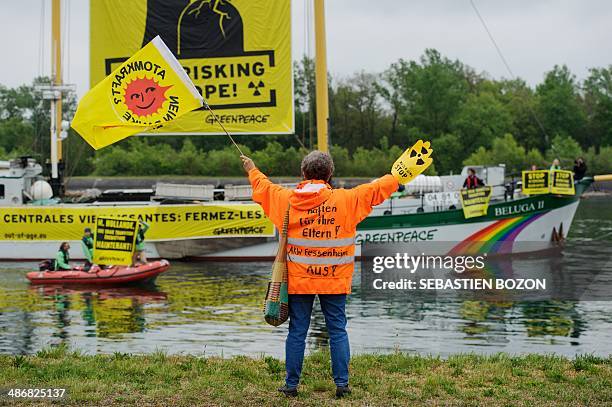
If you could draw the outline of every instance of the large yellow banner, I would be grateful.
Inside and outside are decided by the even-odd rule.
[[[274,227],[258,204],[236,204],[234,205],[167,205],[96,207],[62,206],[38,207],[0,207],[0,240],[49,240],[53,241],[80,240],[86,227],[94,229],[97,217],[136,219],[142,220],[151,226],[146,235],[146,241],[204,238],[235,237],[258,237],[274,235]]]
[[[236,133],[264,134],[293,132],[293,90],[291,48],[291,19],[290,0],[91,0],[90,5],[91,37],[90,46],[90,79],[92,87],[106,77],[143,46],[159,35],[177,58],[198,90],[217,113],[220,120],[229,131]],[[153,132],[169,134],[221,134],[220,128],[208,111],[201,109],[190,113]]]

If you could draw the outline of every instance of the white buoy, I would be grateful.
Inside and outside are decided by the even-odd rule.
[[[34,200],[43,200],[52,198],[53,194],[52,188],[49,183],[43,180],[38,180],[31,186],[30,190],[30,194]]]

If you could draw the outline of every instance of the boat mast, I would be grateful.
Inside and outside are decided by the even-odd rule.
[[[316,45],[315,52],[315,70],[316,92],[317,140],[318,150],[328,153],[328,122],[329,118],[328,97],[327,65],[326,56],[326,40],[325,19],[324,0],[314,0],[315,28],[315,41]]]
[[[62,95],[61,91],[56,91],[53,98],[50,99],[51,107],[51,141],[50,145],[51,157],[51,183],[55,191],[56,185],[61,186],[59,171],[59,163],[62,158],[62,144],[60,134],[62,123]],[[61,0],[52,0],[52,34],[51,45],[52,87],[61,87],[62,83],[61,48]]]

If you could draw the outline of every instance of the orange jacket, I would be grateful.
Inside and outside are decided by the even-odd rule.
[[[262,172],[255,168],[249,171],[249,180],[253,189],[253,200],[261,205],[264,211],[277,228],[282,228],[283,218],[289,203],[291,207],[289,217],[287,255],[289,280],[288,285],[288,294],[345,294],[351,292],[352,275],[354,270],[355,238],[357,224],[369,215],[373,207],[381,203],[397,190],[399,184],[392,175],[388,174],[377,180],[349,190],[343,189],[332,189],[325,181],[315,180],[303,181],[293,190],[282,187],[271,182]]]

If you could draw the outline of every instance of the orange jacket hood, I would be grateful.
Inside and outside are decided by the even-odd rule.
[[[319,180],[307,180],[302,182],[293,190],[289,200],[291,206],[299,210],[308,210],[319,206],[331,196],[332,192],[331,186],[323,181]]]

